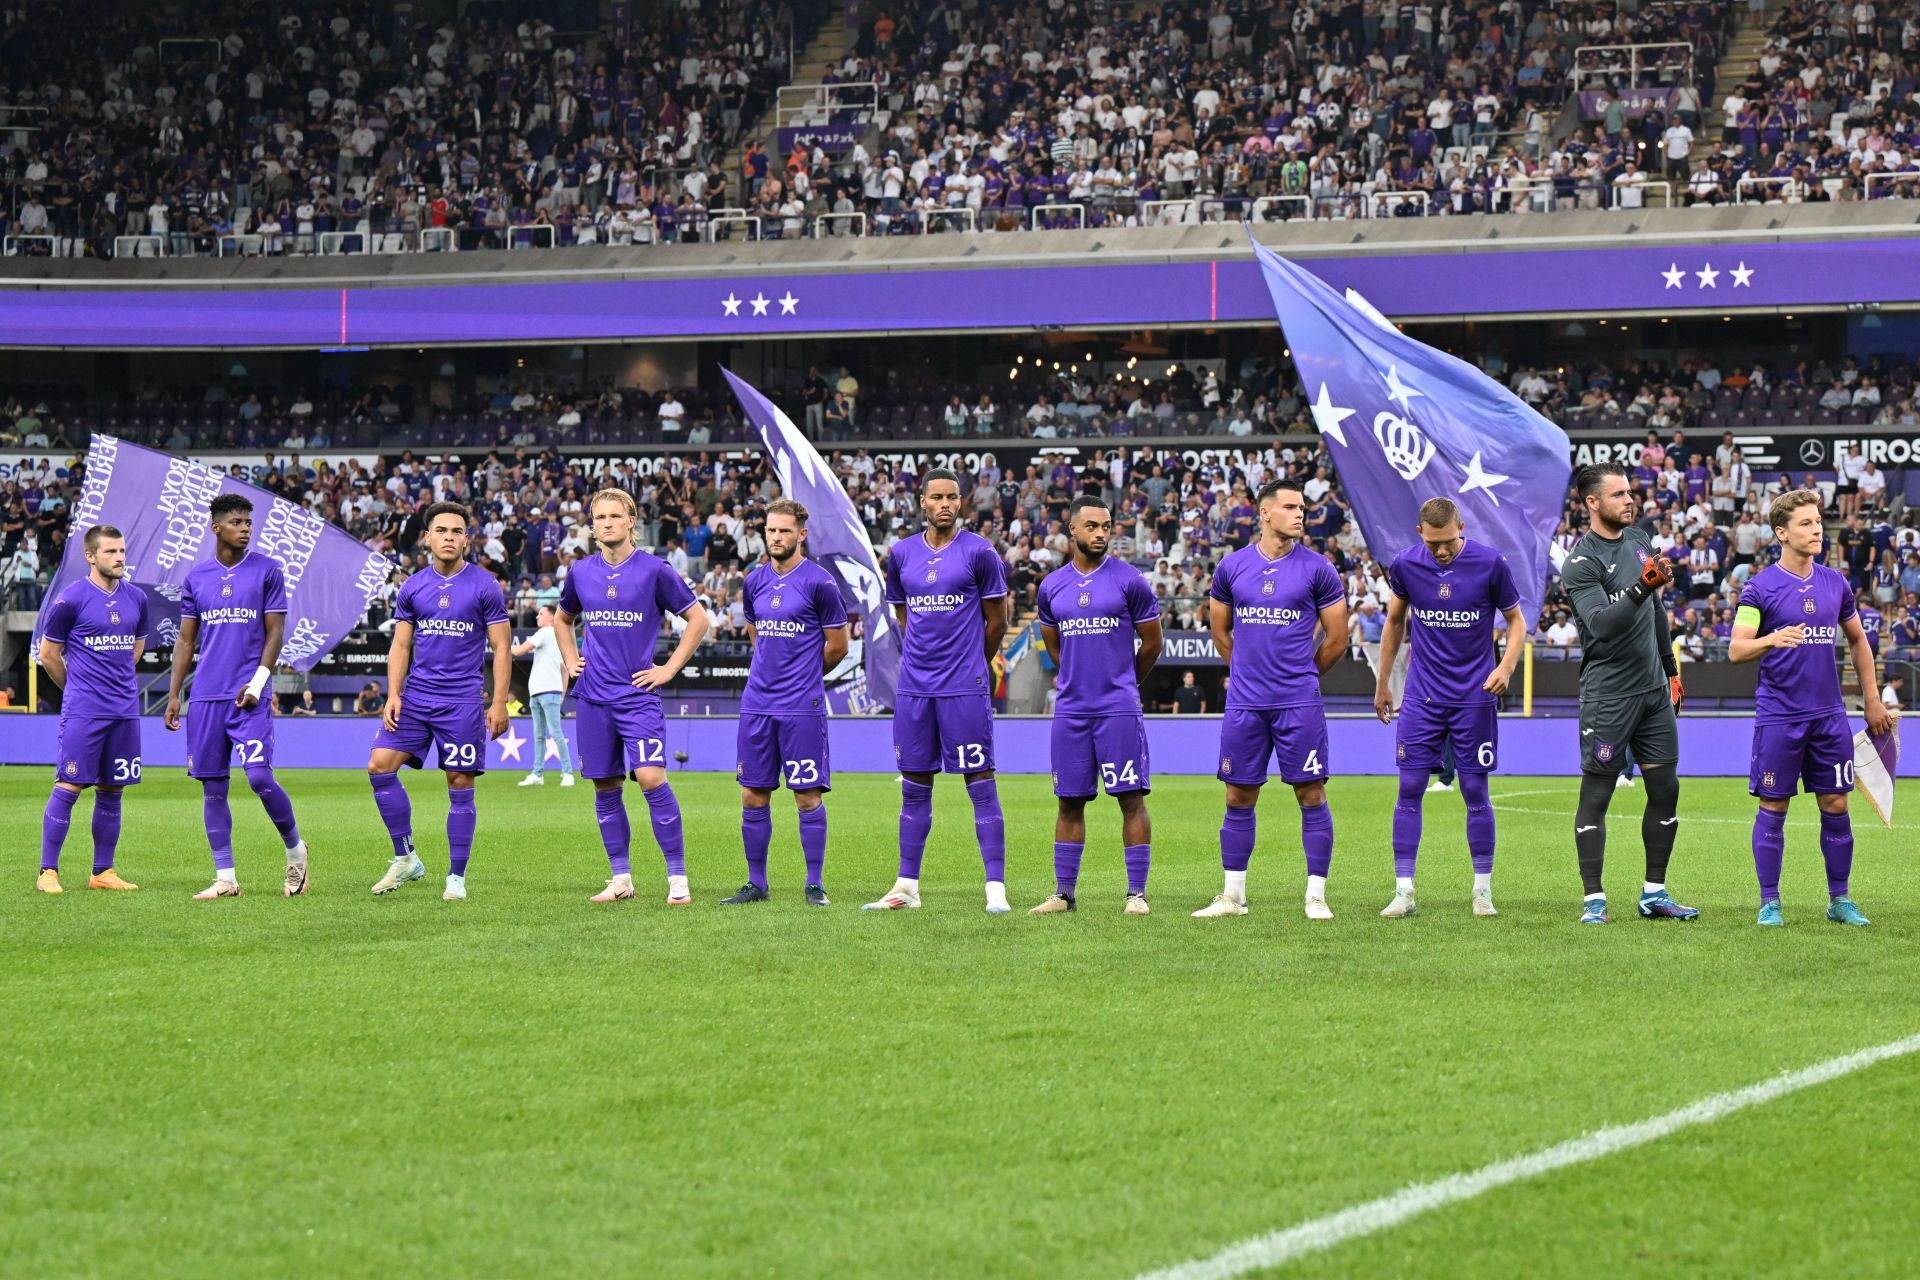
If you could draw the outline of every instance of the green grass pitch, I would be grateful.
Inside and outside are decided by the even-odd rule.
[[[1051,801],[1043,777],[1003,778],[1014,916],[985,916],[969,809],[957,782],[942,780],[919,913],[861,914],[893,879],[897,791],[890,777],[846,776],[830,798],[829,911],[805,908],[791,802],[776,796],[772,904],[716,906],[742,879],[735,786],[720,774],[679,776],[696,905],[671,909],[636,797],[638,903],[589,906],[605,875],[588,789],[515,789],[513,773],[483,779],[468,903],[444,904],[439,775],[409,777],[428,879],[384,900],[367,893],[388,852],[363,775],[345,771],[284,774],[314,852],[311,897],[280,898],[278,842],[244,785],[233,788],[242,900],[189,902],[210,877],[197,792],[178,771],[153,770],[130,797],[119,864],[138,894],[85,893],[90,800],[76,810],[61,899],[32,893],[45,771],[0,770],[9,854],[0,902],[0,1271],[12,1276],[1130,1276],[1397,1190],[1920,1030],[1920,841],[1856,808],[1855,893],[1873,928],[1829,926],[1810,801],[1790,818],[1784,931],[1758,930],[1747,834],[1753,806],[1736,780],[1686,781],[1672,887],[1705,914],[1692,926],[1635,920],[1641,792],[1621,792],[1611,824],[1612,927],[1580,928],[1571,832],[1574,780],[1499,777],[1498,920],[1472,919],[1460,799],[1429,795],[1418,919],[1389,922],[1391,779],[1336,779],[1331,925],[1303,920],[1297,812],[1283,787],[1268,788],[1245,920],[1189,920],[1217,889],[1218,784],[1165,778],[1154,794],[1153,916],[1125,918],[1117,812],[1096,806],[1077,915],[1030,919],[1023,912],[1051,891]],[[1913,1135],[1920,1108],[1920,1061],[1907,1057],[1640,1149],[1508,1188],[1294,1264],[1310,1275],[1901,1274],[1920,1256]]]

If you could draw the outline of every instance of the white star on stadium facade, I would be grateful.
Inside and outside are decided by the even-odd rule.
[[[1353,416],[1356,411],[1349,408],[1341,408],[1333,405],[1327,385],[1322,382],[1317,400],[1309,408],[1317,428],[1324,436],[1329,436],[1344,447],[1347,443],[1342,422],[1347,418]]]
[[[1714,288],[1720,272],[1716,270],[1708,263],[1704,268],[1693,273],[1698,279],[1702,288]]]
[[[1669,268],[1661,273],[1664,277],[1666,282],[1665,287],[1669,289],[1682,287],[1683,278],[1686,272],[1675,263],[1671,263]]]
[[[778,300],[781,307],[781,315],[795,315],[798,299],[790,290]]]
[[[502,761],[520,761],[521,751],[527,740],[518,734],[517,730],[510,721],[508,728],[503,736],[497,740],[500,748]]]
[[[1734,287],[1750,287],[1750,279],[1754,273],[1754,269],[1747,267],[1743,260],[1731,272]]]
[[[738,316],[741,303],[740,299],[732,292],[721,302],[726,316]]]
[[[767,316],[767,309],[770,300],[765,297],[764,293],[758,293],[751,301],[754,316]]]

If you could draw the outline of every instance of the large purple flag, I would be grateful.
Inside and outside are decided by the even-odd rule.
[[[850,612],[863,618],[862,679],[830,687],[829,702],[834,711],[861,712],[893,704],[901,655],[900,634],[884,600],[884,583],[876,555],[865,528],[839,477],[787,415],[751,385],[723,368],[724,373],[750,421],[759,432],[784,493],[808,508],[808,547],[810,556],[835,572]]]
[[[128,578],[145,589],[155,606],[155,647],[171,647],[179,631],[181,584],[194,565],[214,554],[208,503],[223,493],[241,494],[254,504],[253,549],[282,563],[290,611],[280,661],[302,671],[310,668],[365,619],[369,605],[394,568],[391,561],[299,505],[195,462],[96,433],[90,439],[83,485],[72,509],[66,550],[49,589],[48,599],[88,574],[83,545],[85,530],[98,523],[114,526],[126,536]],[[38,653],[39,629],[36,625],[33,652]]]
[[[1567,434],[1481,370],[1405,335],[1351,289],[1344,295],[1255,241],[1252,245],[1319,428],[1369,548],[1383,563],[1417,540],[1418,509],[1428,498],[1450,497],[1460,509],[1467,535],[1494,547],[1510,561],[1528,628],[1536,624],[1549,572],[1552,540],[1563,511],[1571,467]]]

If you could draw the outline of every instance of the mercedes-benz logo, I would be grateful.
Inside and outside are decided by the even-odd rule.
[[[1818,466],[1824,462],[1826,454],[1824,443],[1818,439],[1810,439],[1803,441],[1799,451],[1799,457],[1802,464],[1808,466]]]

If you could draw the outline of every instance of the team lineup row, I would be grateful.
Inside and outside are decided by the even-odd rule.
[[[1318,679],[1345,651],[1346,603],[1338,573],[1303,541],[1304,501],[1297,485],[1281,480],[1261,490],[1259,540],[1223,558],[1211,585],[1210,629],[1231,676],[1220,741],[1222,891],[1196,917],[1244,916],[1259,794],[1273,773],[1293,789],[1300,813],[1307,918],[1331,919],[1326,888],[1334,841],[1327,728]],[[1395,728],[1400,781],[1393,823],[1395,889],[1383,917],[1416,914],[1415,875],[1426,781],[1450,752],[1465,802],[1474,914],[1491,917],[1496,828],[1486,780],[1498,765],[1497,699],[1512,678],[1527,624],[1504,556],[1466,537],[1454,503],[1437,497],[1417,511],[1418,541],[1394,557],[1374,707]],[[534,655],[535,718],[572,686],[581,774],[590,779],[610,876],[594,903],[634,898],[626,779],[639,783],[674,905],[690,902],[679,806],[667,778],[662,688],[681,671],[707,627],[688,585],[666,562],[635,547],[633,497],[609,488],[588,503],[597,550],[569,573],[555,622],[517,649]],[[1004,824],[995,783],[989,665],[1007,629],[1005,569],[989,542],[962,527],[959,483],[936,469],[921,484],[925,532],[894,544],[884,559],[885,593],[903,632],[893,732],[902,790],[897,881],[866,910],[916,909],[937,773],[961,774],[971,802],[989,913],[1007,912]],[[1603,880],[1606,817],[1622,752],[1631,751],[1646,779],[1645,874],[1636,909],[1645,919],[1694,920],[1664,883],[1678,825],[1677,711],[1684,694],[1656,598],[1673,569],[1639,531],[1624,469],[1598,465],[1577,479],[1591,527],[1569,554],[1563,576],[1581,634],[1581,790],[1574,835],[1585,924],[1610,922]],[[1759,803],[1752,838],[1763,925],[1782,923],[1778,888],[1788,802],[1802,784],[1818,802],[1833,921],[1867,924],[1849,895],[1853,747],[1832,651],[1843,640],[1860,672],[1872,663],[1845,579],[1818,562],[1823,533],[1817,497],[1786,494],[1770,514],[1784,554],[1749,583],[1733,633],[1732,660],[1761,662],[1750,789]],[[397,599],[386,704],[367,764],[374,800],[394,852],[372,892],[385,895],[425,876],[399,771],[435,759],[449,786],[447,900],[464,899],[486,741],[505,732],[513,646],[499,584],[466,560],[470,513],[446,502],[423,513],[430,565],[406,581]],[[1067,512],[1073,555],[1039,590],[1040,635],[1059,672],[1052,731],[1056,891],[1030,913],[1074,911],[1089,803],[1104,789],[1121,811],[1128,914],[1148,915],[1150,756],[1138,689],[1161,652],[1158,600],[1139,571],[1106,555],[1113,515],[1097,499],[1081,498]],[[287,593],[280,565],[251,551],[252,506],[228,494],[210,504],[216,552],[186,577],[165,725],[188,732],[189,775],[200,782],[216,878],[196,899],[237,897],[227,785],[237,762],[287,846],[284,894],[307,892],[307,855],[290,800],[273,776],[271,710],[260,701],[284,638]],[[847,652],[847,609],[834,574],[805,557],[806,509],[783,498],[767,508],[767,558],[744,583],[753,657],[739,715],[738,762],[747,881],[726,905],[766,900],[771,794],[783,785],[795,795],[809,904],[823,906],[830,772],[823,677]],[[63,690],[55,784],[45,812],[39,890],[60,893],[58,860],[78,794],[95,787],[93,889],[133,889],[113,866],[124,787],[140,780],[135,666],[149,633],[145,593],[125,582],[125,544],[116,530],[98,525],[84,534],[90,574],[51,603],[39,659]],[[668,612],[687,621],[672,655],[656,665],[655,642]],[[1892,721],[1865,679],[1867,730],[1887,734]],[[1400,645],[1411,646],[1403,690],[1392,675]],[[491,650],[491,699],[480,677]]]

